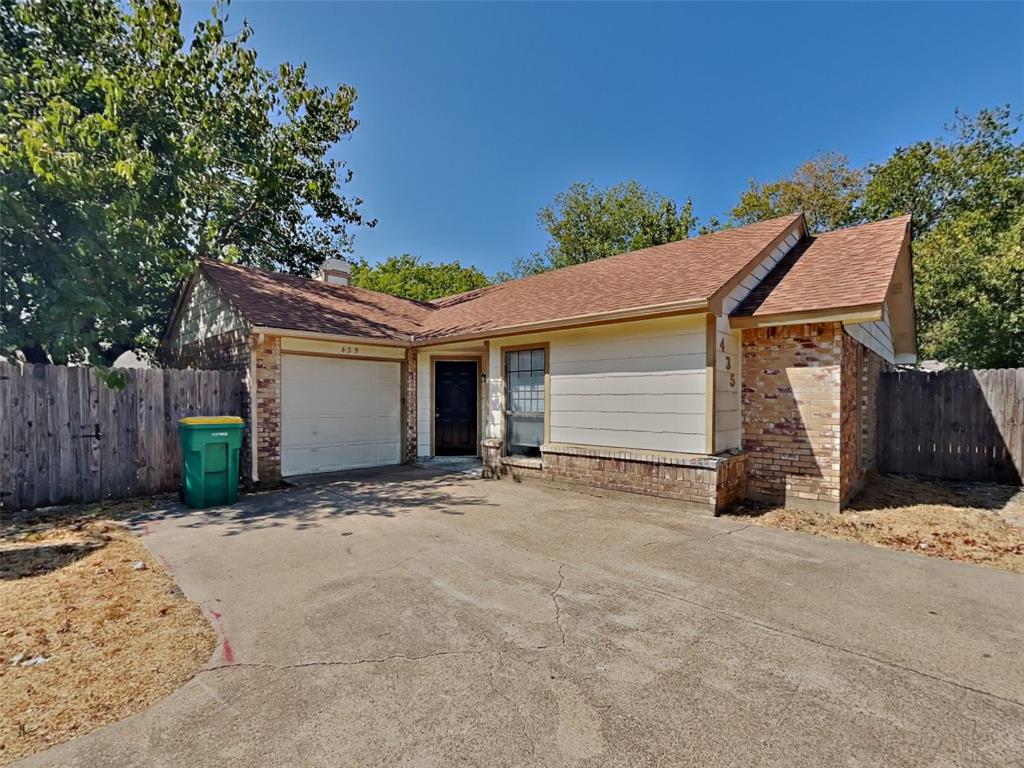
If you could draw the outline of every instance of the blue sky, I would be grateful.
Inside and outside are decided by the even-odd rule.
[[[231,19],[249,18],[261,65],[305,61],[315,83],[355,85],[360,128],[336,150],[356,173],[347,191],[364,199],[363,213],[380,221],[376,229],[356,229],[355,254],[373,261],[404,252],[480,266],[488,275],[508,267],[514,257],[542,249],[547,236],[536,224],[536,211],[575,180],[592,180],[601,186],[632,178],[679,201],[691,197],[700,216],[726,213],[751,176],[764,181],[787,173],[810,155],[821,150],[842,150],[857,164],[884,159],[894,147],[937,135],[957,107],[968,112],[1007,102],[1024,109],[1024,4],[880,4],[616,4],[235,2]],[[183,22],[188,27],[208,13],[208,2],[187,2]]]

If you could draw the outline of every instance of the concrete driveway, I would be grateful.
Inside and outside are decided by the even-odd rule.
[[[214,766],[571,765],[1024,766],[1024,579],[1018,575],[700,516],[653,500],[611,498],[404,468],[345,478],[329,484],[248,497],[231,509],[206,513],[175,508],[146,525],[146,543],[172,567],[183,590],[206,608],[223,640],[206,670],[153,708],[22,762],[26,766]]]

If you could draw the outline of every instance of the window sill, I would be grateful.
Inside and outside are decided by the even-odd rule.
[[[501,462],[503,466],[524,468],[527,469],[541,469],[543,465],[543,458],[523,457],[507,457],[502,457]]]

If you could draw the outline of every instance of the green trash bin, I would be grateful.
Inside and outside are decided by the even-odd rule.
[[[238,496],[239,454],[244,426],[242,419],[238,417],[209,417],[198,416],[179,419],[179,435],[183,457],[183,473],[182,500],[189,506],[197,509],[234,503]]]

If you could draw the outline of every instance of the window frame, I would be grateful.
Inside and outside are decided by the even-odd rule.
[[[535,342],[527,344],[508,345],[500,347],[502,378],[501,390],[502,444],[502,452],[503,456],[509,456],[509,418],[511,414],[508,401],[509,395],[509,386],[508,353],[530,350],[544,350],[543,395],[543,408],[542,445],[550,441],[550,371],[551,359],[549,342]]]

